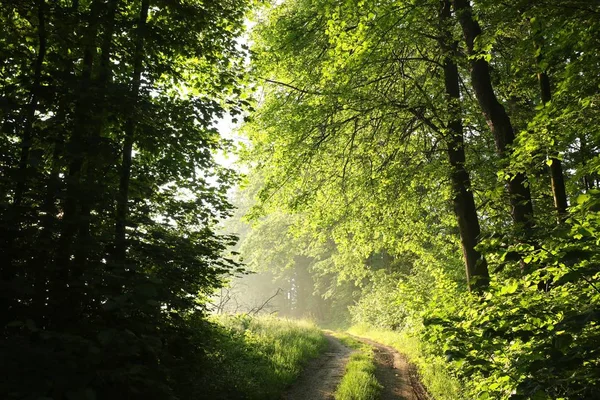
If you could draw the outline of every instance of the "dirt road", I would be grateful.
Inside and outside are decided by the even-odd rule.
[[[406,358],[399,353],[393,348],[378,343],[371,340],[354,336],[355,338],[364,342],[374,347],[376,366],[376,370],[375,375],[378,381],[383,387],[380,396],[380,400],[428,400],[426,392],[419,381],[415,370],[406,360]]]
[[[333,400],[335,390],[344,374],[344,368],[353,350],[349,349],[333,336],[326,334],[328,345],[326,352],[318,358],[309,363],[297,381],[282,398],[286,400]],[[376,378],[383,387],[380,397],[381,400],[428,400],[427,395],[419,382],[415,372],[402,355],[394,349],[364,338],[354,337],[374,347],[376,366]]]
[[[339,340],[328,334],[326,334],[328,345],[326,352],[319,357],[308,364],[296,382],[284,396],[283,398],[287,400],[329,400],[334,399],[333,395],[337,386],[344,374],[344,368],[348,360],[352,350],[344,346]]]

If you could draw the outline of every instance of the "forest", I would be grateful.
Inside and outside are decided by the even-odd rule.
[[[421,388],[403,400],[600,399],[600,1],[589,0],[1,0],[0,9],[0,265],[0,398],[9,400],[198,399],[319,399],[292,395],[313,361],[336,350],[345,365],[330,397],[339,400],[388,399],[377,366],[382,346],[400,353]]]

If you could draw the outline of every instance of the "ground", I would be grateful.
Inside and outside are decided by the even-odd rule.
[[[306,367],[297,381],[283,397],[287,400],[328,400],[332,399],[336,388],[344,373],[344,368],[352,351],[343,345],[339,340],[326,333],[328,343],[326,351],[319,357],[311,361]]]
[[[334,400],[334,392],[344,373],[344,368],[353,350],[346,347],[337,339],[327,333],[328,348],[322,355],[308,364],[297,381],[287,392],[283,398],[287,400]],[[375,352],[376,370],[375,374],[378,381],[383,387],[380,398],[384,400],[427,400],[428,396],[419,381],[415,371],[402,355],[392,348],[380,344],[367,339],[356,338],[374,347]]]

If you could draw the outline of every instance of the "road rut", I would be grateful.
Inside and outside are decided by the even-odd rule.
[[[328,334],[325,334],[328,343],[326,352],[319,357],[311,361],[304,369],[299,378],[283,397],[286,400],[330,400],[334,399],[334,392],[344,374],[344,369],[350,355],[353,351],[345,346],[336,338]]]
[[[319,357],[311,361],[302,372],[298,379],[281,398],[285,400],[333,400],[335,391],[344,374],[345,366],[354,350],[347,348],[336,338],[326,333],[327,347],[326,352]],[[383,387],[380,396],[380,400],[428,400],[429,397],[418,379],[417,373],[413,366],[408,363],[405,357],[392,348],[365,338],[354,336],[354,338],[374,347],[376,370],[374,375]]]

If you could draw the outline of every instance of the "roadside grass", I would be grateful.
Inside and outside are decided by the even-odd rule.
[[[213,375],[206,385],[212,387],[213,399],[253,399],[260,400],[279,399],[286,387],[294,381],[308,360],[318,356],[324,349],[327,342],[321,330],[311,322],[282,319],[271,317],[254,317],[229,315],[215,317],[214,321],[220,331],[219,342],[214,344],[211,356]]]
[[[376,367],[375,366],[373,348],[344,334],[333,333],[345,346],[357,350],[351,356],[346,366],[344,375],[334,394],[336,400],[374,400],[378,399],[381,387],[374,375]]]
[[[426,358],[421,350],[421,346],[419,340],[404,333],[387,330],[381,330],[363,326],[353,326],[347,331],[355,336],[364,337],[392,347],[408,357],[409,361],[417,366],[421,381],[431,396],[437,400],[467,400],[461,389],[462,386],[459,380],[455,377],[449,374],[445,364],[445,360],[441,358]]]

